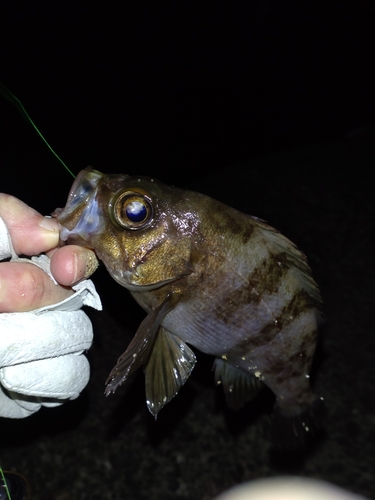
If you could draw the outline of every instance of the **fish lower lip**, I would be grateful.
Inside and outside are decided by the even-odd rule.
[[[68,239],[71,233],[71,231],[64,227],[60,225],[60,239],[61,241],[66,242]]]

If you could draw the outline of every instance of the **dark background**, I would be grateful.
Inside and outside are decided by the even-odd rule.
[[[126,291],[110,280],[102,268],[93,276],[106,308],[103,313],[92,313],[96,339],[89,355],[93,373],[89,386],[78,400],[53,410],[44,410],[23,421],[1,421],[0,462],[4,469],[15,469],[30,478],[36,499],[137,499],[155,498],[210,499],[225,489],[241,481],[287,473],[324,479],[375,499],[374,308],[374,217],[373,168],[375,157],[374,120],[374,54],[375,4],[369,0],[312,2],[257,0],[246,2],[175,2],[165,6],[147,2],[126,2],[120,7],[102,2],[91,6],[71,2],[3,2],[0,13],[0,79],[21,101],[50,144],[75,173],[90,164],[100,171],[150,175],[171,184],[198,190],[266,220],[293,240],[307,255],[324,299],[327,323],[322,334],[313,373],[314,386],[328,404],[325,436],[302,458],[277,461],[270,453],[268,418],[274,401],[268,392],[238,413],[226,411],[221,393],[212,387],[211,359],[201,356],[189,382],[154,422],[144,403],[143,374],[135,375],[129,385],[108,399],[103,397],[104,382],[110,369],[133,335],[143,315]],[[13,194],[45,214],[64,204],[73,180],[11,103],[0,98],[1,191]]]

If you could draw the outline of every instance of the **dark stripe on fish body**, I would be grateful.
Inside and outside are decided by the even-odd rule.
[[[235,347],[236,351],[241,351],[248,352],[272,341],[275,336],[283,329],[290,325],[294,321],[298,319],[301,314],[314,308],[318,309],[320,305],[315,298],[303,289],[299,289],[294,295],[289,302],[285,305],[280,314],[273,318],[267,323],[259,331],[252,334],[251,329],[251,324],[249,324],[249,329],[248,336],[239,340]],[[303,341],[308,344],[312,341],[311,336]]]
[[[223,295],[214,311],[215,316],[221,320],[224,324],[230,324],[239,328],[244,326],[248,320],[245,314],[240,318],[236,316],[237,310],[247,304],[257,305],[262,301],[265,294],[277,294],[279,288],[282,281],[289,270],[291,266],[283,264],[288,259],[285,253],[274,255],[269,254],[248,277],[248,284],[235,289],[229,290],[227,294],[223,289]]]
[[[265,294],[271,295],[276,294],[283,279],[290,269],[291,267],[290,260],[285,252],[275,254],[269,253],[266,258],[259,263],[259,264],[249,277],[249,289],[254,288],[258,294],[255,294],[252,290],[253,296],[252,301],[257,298],[257,302],[260,302]]]
[[[316,329],[311,331],[311,332],[308,336],[304,337],[299,350],[291,355],[289,359],[292,370],[290,373],[290,377],[294,377],[298,376],[301,372],[301,366],[309,369],[312,363],[314,353],[315,349],[310,352],[309,351],[310,346],[315,345],[314,343],[318,333],[317,329]]]
[[[246,304],[254,303],[258,303],[259,299],[259,295],[253,287],[242,287],[231,291],[226,295],[222,299],[213,311],[216,317],[225,324],[230,324],[238,328],[240,328],[244,326],[248,320],[245,314],[240,316],[235,313]]]
[[[282,318],[281,321],[284,322],[289,318],[293,319],[298,316],[303,312],[314,308],[320,311],[321,305],[319,298],[313,296],[304,289],[302,288],[297,291],[289,302],[289,303],[285,305],[281,312],[280,317]]]
[[[248,285],[230,291],[222,297],[214,312],[215,316],[225,324],[230,324],[238,328],[244,327],[249,320],[246,315],[237,315],[237,311],[246,304],[253,304],[254,308],[263,300],[264,295],[272,295],[277,297],[280,288],[288,273],[292,273],[296,269],[288,252],[281,252],[276,254],[269,253],[259,264],[248,278]],[[268,342],[285,326],[303,311],[313,307],[320,308],[319,295],[315,298],[303,289],[299,289],[288,303],[283,307],[282,311],[270,320],[256,336],[251,336],[248,341],[253,349]],[[315,284],[310,276],[306,276],[310,286],[315,293]],[[291,280],[298,279],[290,275]],[[310,270],[306,263],[306,271]]]
[[[212,210],[211,215],[214,219],[213,227],[216,234],[231,235],[239,236],[243,239],[241,243],[246,244],[253,235],[257,223],[250,217],[234,209],[228,210],[228,207],[220,203],[215,201],[215,205]],[[218,205],[224,209],[222,210],[218,209]]]

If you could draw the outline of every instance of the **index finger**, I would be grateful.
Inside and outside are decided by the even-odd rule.
[[[59,230],[58,223],[55,219],[44,217],[41,214],[18,199],[8,194],[0,193],[0,216],[5,223],[10,233],[14,249],[17,255],[35,255],[53,249],[58,245],[59,239]]]

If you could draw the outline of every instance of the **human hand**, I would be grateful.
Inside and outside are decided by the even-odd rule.
[[[59,228],[57,220],[43,216],[13,196],[0,193],[0,215],[8,229],[12,247],[16,255],[26,255],[31,256],[46,253],[51,257],[51,271],[55,279],[62,286],[56,286],[47,274],[35,266],[31,266],[26,262],[15,261],[0,264],[0,312],[14,312],[29,311],[39,307],[59,302],[74,293],[69,287],[84,278],[88,278],[97,268],[97,260],[93,251],[76,246],[71,245],[58,249],[59,237]],[[0,260],[11,256],[10,252],[4,247],[3,253],[0,246]]]
[[[90,347],[92,339],[92,329],[90,321],[80,308],[84,304],[100,309],[100,300],[92,283],[86,279],[72,288],[68,286],[90,275],[96,269],[97,259],[92,251],[71,245],[57,250],[59,238],[58,224],[56,220],[43,217],[34,210],[12,196],[0,194],[0,260],[11,257],[11,262],[0,262],[0,342],[0,393],[0,416],[22,418],[38,410],[41,405],[54,406],[68,399],[75,399],[88,382],[89,374],[89,365],[82,352]],[[31,260],[18,258],[17,255],[36,255],[43,252],[51,256],[51,263],[46,255]]]

